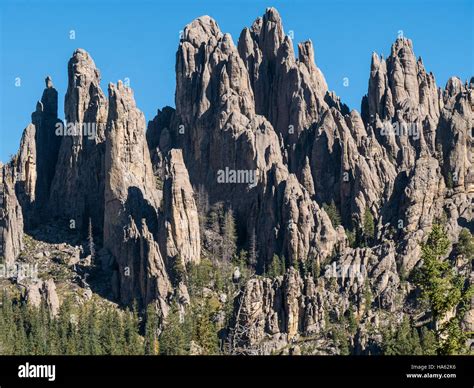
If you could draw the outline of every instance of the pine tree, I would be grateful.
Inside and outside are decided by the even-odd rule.
[[[366,208],[364,213],[363,224],[363,232],[364,240],[365,244],[369,244],[369,245],[374,241],[375,237],[375,227],[374,218],[369,208]]]
[[[100,332],[97,307],[95,303],[90,303],[86,310],[86,333],[87,337],[83,339],[86,343],[86,354],[93,355],[99,355],[102,353],[100,343]]]
[[[268,268],[267,274],[270,278],[274,278],[280,275],[281,273],[281,263],[280,259],[278,255],[274,254],[271,262]]]
[[[86,343],[88,335],[87,320],[87,315],[86,306],[81,306],[78,311],[77,335],[77,355],[87,355],[89,350]]]
[[[125,353],[128,355],[137,355],[142,354],[142,345],[140,339],[138,328],[139,328],[139,322],[137,313],[135,309],[131,311],[127,309],[125,312],[124,325]]]
[[[453,174],[450,172],[448,172],[445,178],[446,186],[449,189],[453,189],[454,185]]]
[[[77,354],[77,328],[76,323],[72,322],[73,311],[73,302],[71,297],[66,297],[60,307],[57,319],[56,320],[56,329],[58,340],[59,353],[68,355]]]
[[[347,320],[349,333],[352,335],[356,335],[354,334],[356,333],[358,324],[354,309],[353,305],[349,308]]]
[[[132,341],[131,343],[134,356],[135,355],[143,354],[143,341],[141,336],[140,335],[140,319],[138,309],[138,303],[136,299],[133,303],[132,310],[132,319],[134,334],[132,337]]]
[[[337,208],[334,202],[334,200],[332,200],[330,204],[323,204],[323,208],[327,214],[334,228],[335,228],[340,225],[341,225],[341,217]]]
[[[30,306],[17,300],[11,300],[7,294],[3,293],[0,308],[0,354],[29,354],[34,355],[77,354],[90,355],[99,354],[144,354],[143,342],[139,334],[139,322],[136,310],[132,313],[127,310],[122,313],[110,306],[98,307],[93,301],[80,306],[74,310],[70,298],[66,298],[63,302],[56,317],[51,316],[50,312],[44,301],[39,308]],[[77,321],[71,317],[78,315]]]
[[[364,284],[364,306],[366,311],[370,310],[371,306],[372,306],[373,296],[372,291],[370,285],[369,279],[367,278],[366,277]]]
[[[444,324],[442,328],[442,336],[441,344],[439,348],[439,354],[444,355],[453,355],[464,354],[468,353],[468,349],[466,347],[466,343],[468,339],[467,334],[463,331],[459,317],[454,317]]]
[[[437,353],[437,341],[435,333],[431,330],[425,327],[422,327],[420,331],[421,346],[422,348],[423,355],[436,355]]]
[[[286,273],[286,259],[284,255],[282,255],[280,261],[280,270],[281,270],[280,274],[283,275]]]
[[[182,282],[185,280],[186,274],[186,270],[183,261],[179,255],[178,255],[173,259],[171,271],[172,272],[171,277],[174,285],[177,286]]]
[[[2,300],[0,320],[0,346],[1,354],[12,354],[13,352],[14,336],[15,322],[13,314],[13,309],[12,302],[7,291],[5,289],[2,294]]]
[[[462,255],[466,261],[471,261],[474,257],[474,238],[472,234],[468,230],[464,228],[459,234],[458,242],[455,246],[455,251],[458,255]]]
[[[423,298],[429,301],[432,313],[435,320],[439,320],[449,309],[453,307],[453,299],[452,290],[453,274],[450,263],[443,258],[447,255],[450,243],[445,232],[439,224],[435,224],[428,238],[427,242],[421,245],[423,265],[420,270],[414,272],[414,278],[415,282],[421,290]],[[445,296],[449,294],[449,299]]]
[[[91,257],[91,263],[94,263],[95,257],[95,245],[93,235],[93,231],[92,222],[91,218],[89,218],[88,231],[88,245],[89,253]]]
[[[211,315],[212,311],[210,307],[209,301],[207,298],[204,303],[195,307],[195,310],[193,315],[194,321],[194,334],[193,339],[200,345],[204,352],[204,354],[218,354],[218,343],[217,330],[215,326],[211,320]]]
[[[16,330],[14,332],[14,348],[12,354],[17,355],[27,355],[29,352],[28,344],[28,340],[25,328],[25,324],[24,320],[23,315],[20,315],[19,320],[17,324]]]
[[[204,231],[206,224],[207,213],[209,212],[209,199],[208,194],[203,184],[201,184],[196,191],[196,204],[198,212],[200,231]]]
[[[39,308],[33,307],[25,306],[25,321],[30,322],[30,327],[27,333],[28,335],[28,341],[31,347],[32,354],[37,355],[43,355],[48,354],[48,344],[47,337],[48,323],[49,311],[43,300]],[[22,314],[21,307],[17,307],[17,317]]]
[[[236,252],[237,234],[236,232],[235,221],[232,209],[229,209],[224,216],[223,228],[222,239],[223,239],[222,246],[222,256],[225,261],[230,262]]]
[[[305,278],[309,271],[311,266],[308,260],[303,261],[302,259],[300,262],[299,260],[299,268],[300,276],[303,278]]]
[[[313,278],[313,279],[317,279],[320,275],[321,270],[320,265],[318,260],[314,259],[312,259],[309,264],[309,271]]]
[[[100,354],[113,355],[118,354],[117,350],[117,340],[120,336],[120,328],[117,324],[119,320],[114,320],[114,316],[110,307],[108,307],[98,315],[98,325],[100,350]]]
[[[422,298],[428,302],[432,314],[438,342],[438,351],[443,354],[456,354],[462,352],[465,344],[465,336],[460,327],[460,316],[469,302],[472,292],[472,287],[465,287],[465,278],[456,272],[454,265],[450,260],[445,258],[449,251],[450,242],[445,231],[441,225],[435,224],[426,242],[421,245],[423,263],[420,269],[416,270],[413,275],[414,282],[420,289]],[[446,322],[446,314],[451,311],[456,314]]]
[[[161,354],[168,355],[185,355],[187,352],[187,340],[183,325],[180,319],[178,306],[175,301],[171,307],[168,315],[165,321],[165,326],[160,336],[159,341],[160,345],[159,349]]]
[[[258,259],[257,244],[256,232],[255,227],[254,227],[250,236],[249,247],[249,253],[248,251],[249,257],[249,265],[255,268],[257,264]]]
[[[156,312],[153,304],[148,304],[146,311],[145,336],[145,347],[144,352],[148,355],[155,355],[159,353],[158,338],[158,321]]]
[[[121,355],[125,354],[125,335],[123,321],[123,313],[121,310],[120,313],[115,309],[111,309],[112,332],[117,333],[115,342],[116,350],[115,354]]]
[[[383,344],[383,351],[385,355],[419,355],[423,354],[422,346],[420,341],[420,337],[416,329],[410,325],[410,322],[407,317],[404,317],[401,324],[394,331],[390,326],[383,334],[384,339]]]
[[[348,241],[348,243],[349,247],[353,248],[357,247],[357,240],[356,233],[353,231],[346,229],[346,231],[345,231]]]
[[[224,216],[224,213],[223,206],[222,202],[218,202],[213,205],[209,213],[208,219],[207,223],[209,228],[210,229],[216,233],[220,233],[221,229],[221,221]]]

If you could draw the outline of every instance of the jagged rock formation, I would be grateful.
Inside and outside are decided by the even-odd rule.
[[[8,266],[12,265],[20,252],[23,248],[23,219],[22,210],[17,199],[13,185],[14,179],[12,169],[10,165],[0,166],[0,242],[0,255],[3,259],[2,262]]]
[[[166,299],[171,288],[157,241],[158,225],[158,211],[160,204],[160,193],[156,188],[148,149],[145,138],[145,121],[143,113],[137,109],[131,89],[125,86],[119,81],[117,85],[109,84],[109,107],[107,125],[105,159],[105,201],[104,224],[104,246],[111,254],[117,265],[114,276],[116,295],[124,303],[130,305],[136,298],[142,306],[156,300],[162,311],[166,311]]]
[[[371,249],[367,248],[348,249],[338,260],[327,265],[322,276],[315,280],[310,274],[304,277],[292,267],[285,274],[274,279],[257,277],[249,280],[242,290],[238,300],[238,306],[234,313],[229,339],[232,353],[267,354],[278,351],[301,336],[319,336],[326,328],[329,316],[339,319],[350,311],[360,318],[366,313],[367,318],[361,323],[361,327],[374,325],[377,320],[376,305],[390,311],[396,309],[396,296],[403,293],[398,288],[400,282],[396,266],[394,245],[386,244]],[[327,348],[327,354],[334,350]],[[369,292],[370,299],[366,299]]]
[[[45,81],[46,86],[41,99],[37,104],[36,111],[32,113],[32,121],[24,130],[21,141],[19,151],[15,158],[15,190],[23,210],[26,229],[30,229],[39,223],[41,218],[45,217],[47,205],[49,198],[50,188],[54,174],[59,150],[60,137],[56,136],[56,126],[63,124],[58,118],[58,110],[57,91],[53,86],[52,79],[48,76]]]
[[[470,193],[474,191],[474,161],[472,157],[474,144],[473,141],[473,118],[474,94],[472,88],[468,88],[467,85],[463,85],[459,79],[454,77],[449,79],[443,98],[444,105],[440,115],[440,120],[438,130],[439,135],[437,139],[443,154],[443,175],[453,189],[457,192],[464,191]]]
[[[96,244],[103,271],[111,280],[115,299],[129,307],[136,299],[141,310],[153,302],[161,319],[166,317],[171,303],[177,300],[180,317],[184,316],[196,293],[188,292],[189,268],[200,263],[202,255],[221,264],[223,258],[206,248],[207,235],[220,233],[221,224],[211,231],[204,219],[210,206],[235,215],[238,249],[254,253],[246,268],[257,275],[245,278],[243,268],[231,268],[236,292],[230,325],[223,330],[227,352],[248,354],[299,353],[301,342],[312,342],[312,353],[337,354],[342,351],[332,324],[352,318],[358,323],[348,342],[354,354],[381,353],[381,330],[393,320],[398,324],[407,314],[415,324],[422,318],[413,315],[414,287],[407,275],[420,264],[420,246],[435,222],[443,220],[452,246],[456,245],[462,227],[474,232],[474,79],[468,84],[453,76],[444,88],[438,88],[433,74],[427,72],[421,58],[416,59],[411,40],[397,38],[387,59],[373,53],[366,96],[362,100],[361,112],[350,110],[329,88],[315,61],[312,41],[299,43],[297,57],[290,37],[285,34],[279,12],[271,8],[241,33],[237,46],[209,15],[197,18],[184,28],[176,56],[176,109],[165,107],[146,125],[144,115],[136,106],[132,90],[121,83],[110,84],[108,102],[100,88],[100,74],[88,52],[78,48],[68,63],[68,88],[65,100],[66,132],[57,133],[57,95],[50,78],[22,138],[19,153],[1,172],[4,200],[0,223],[6,261],[11,264],[22,250],[23,218],[27,229],[52,223],[78,229],[79,241],[87,235]],[[54,315],[58,305],[53,283],[36,284],[27,294],[34,305],[45,294]],[[94,249],[78,247],[69,265],[94,266]],[[278,274],[267,275],[275,257],[287,267]],[[463,319],[465,327],[472,327],[472,307]],[[200,354],[206,350],[193,342],[191,351]],[[200,209],[199,195],[206,197],[206,210]],[[211,295],[214,291],[204,287],[202,294]]]
[[[283,136],[285,144],[294,143],[301,133],[317,120],[322,110],[328,107],[323,100],[328,88],[323,75],[314,62],[314,49],[311,41],[307,41],[298,45],[299,57],[296,61],[292,43],[290,38],[284,34],[281,18],[276,9],[269,7],[262,18],[258,18],[250,28],[245,28],[240,35],[238,49],[248,71],[255,96],[255,105],[257,113],[265,116],[271,123],[277,132]]]
[[[206,16],[197,19],[185,28],[177,56],[176,122],[184,127],[185,135],[182,144],[184,157],[190,173],[191,181],[204,185],[208,191],[211,203],[222,200],[230,203],[240,223],[246,223],[246,231],[256,230],[260,249],[260,265],[264,266],[276,251],[292,260],[304,260],[308,258],[324,257],[337,243],[336,234],[328,219],[297,180],[293,178],[284,162],[279,138],[269,121],[257,113],[259,109],[252,90],[250,74],[229,34],[223,34],[214,20]],[[218,182],[217,177],[220,172],[230,169],[236,173],[254,174],[256,182]],[[290,202],[294,204],[291,211],[284,211]],[[286,231],[296,225],[288,238]],[[194,101],[192,106],[187,102]]]
[[[56,287],[55,283],[53,279],[49,279],[45,281],[40,280],[37,282],[30,283],[25,286],[25,298],[27,302],[30,306],[39,307],[43,301],[50,312],[52,316],[56,316],[59,312],[60,304],[58,296],[56,292]]]
[[[175,117],[175,110],[170,107],[165,107],[161,110],[158,110],[158,112],[154,119],[148,123],[147,131],[146,135],[153,167],[158,177],[163,180],[164,178],[164,158],[171,148],[178,143],[178,133],[180,132],[172,129],[176,128]]]
[[[43,217],[45,214],[40,211],[46,207],[50,192],[50,188],[53,178],[58,156],[60,142],[60,138],[56,134],[56,130],[57,124],[63,124],[58,118],[58,94],[53,85],[51,78],[47,77],[45,81],[46,85],[41,101],[39,105],[40,111],[33,114],[33,123],[36,128],[36,147],[37,151],[36,160],[37,180],[35,198],[36,205],[40,213],[37,217]]]
[[[396,263],[405,275],[420,261],[419,242],[423,240],[435,220],[442,218],[444,213],[448,213],[447,225],[452,239],[456,240],[461,227],[469,227],[472,231],[472,200],[471,187],[472,143],[468,135],[472,122],[472,92],[457,79],[449,80],[444,91],[437,89],[433,75],[425,70],[421,59],[415,60],[411,41],[403,38],[396,41],[387,61],[373,54],[368,95],[363,99],[362,118],[355,110],[349,113],[333,94],[325,93],[327,88],[313,65],[313,78],[320,81],[309,84],[315,99],[325,101],[310,111],[319,113],[309,118],[295,109],[283,109],[284,113],[293,112],[298,116],[307,118],[301,122],[295,153],[287,144],[292,142],[285,136],[290,169],[296,167],[300,181],[320,204],[334,201],[340,210],[344,227],[351,229],[362,223],[365,209],[369,209],[377,221],[376,235],[380,241],[390,241],[395,226],[398,230],[398,244],[390,246],[390,266],[382,269],[381,278],[395,280],[388,283],[388,295],[400,294]],[[289,62],[294,61],[290,41],[285,37],[276,11],[269,9],[263,18],[256,21],[250,30],[243,30],[239,44],[240,52],[254,80],[252,84],[256,95],[259,90],[272,101],[268,110],[261,108],[261,112],[271,121],[275,128],[284,131],[288,121],[278,124],[280,117],[274,112],[279,106],[293,106],[288,100],[280,105],[274,99],[275,80],[266,87],[258,80],[263,70],[257,70],[260,63],[264,63],[263,73],[271,66],[271,77]],[[275,323],[260,325],[254,321],[240,326],[255,329],[267,327],[246,342],[248,349],[255,349],[256,343],[264,347],[271,346],[273,351],[278,347],[273,341],[263,340],[275,328]],[[287,317],[284,312],[278,312],[283,335],[290,337],[282,343],[287,344],[295,331],[292,325],[285,327]],[[357,349],[363,353],[368,342],[359,331]],[[273,306],[272,294],[263,294],[254,298],[263,297],[262,305]],[[291,53],[291,59],[275,60],[276,52]],[[335,261],[342,266],[348,253],[346,248]],[[349,303],[339,300],[335,304],[344,306],[341,313],[347,312]],[[252,280],[244,290],[254,290],[256,280]],[[376,257],[384,257],[380,250],[374,249]],[[246,297],[239,303],[245,312]],[[300,47],[300,56],[308,52]],[[284,94],[281,90],[275,94],[279,98]],[[275,312],[270,309],[269,316],[274,318]],[[303,326],[297,331],[307,334]],[[269,59],[261,59],[265,51]]]
[[[100,73],[90,55],[84,49],[77,49],[68,63],[68,88],[65,99],[65,118],[68,125],[61,134],[61,142],[56,169],[51,188],[49,210],[52,217],[58,218],[66,221],[69,226],[73,225],[77,229],[86,233],[90,218],[95,231],[100,231],[103,224],[104,202],[104,181],[105,126],[107,119],[107,101],[100,87]]]
[[[198,214],[194,197],[194,192],[190,183],[188,173],[183,158],[181,150],[174,149],[170,151],[166,168],[166,179],[164,183],[164,229],[166,232],[166,255],[169,262],[173,260],[181,260],[185,267],[188,263],[199,264],[201,251],[201,245]]]

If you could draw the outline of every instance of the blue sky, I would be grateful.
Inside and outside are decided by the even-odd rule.
[[[59,94],[59,112],[62,119],[64,96],[67,85],[67,62],[74,50],[79,47],[86,49],[92,56],[102,75],[102,88],[107,94],[107,84],[128,77],[139,108],[144,112],[147,120],[152,119],[158,109],[166,105],[174,106],[175,77],[174,68],[180,30],[194,18],[206,14],[216,19],[222,31],[231,33],[235,43],[243,27],[248,26],[270,6],[276,7],[282,16],[285,32],[293,30],[294,42],[310,39],[314,42],[316,62],[324,73],[330,89],[335,91],[350,108],[360,110],[360,100],[367,90],[371,53],[375,51],[387,55],[400,30],[414,42],[415,55],[422,57],[427,70],[434,73],[439,86],[444,86],[450,76],[455,75],[464,80],[473,76],[474,51],[473,6],[471,0],[429,1],[401,0],[384,2],[380,1],[330,0],[325,1],[307,0],[262,1],[258,0],[212,0],[162,1],[64,0],[0,0],[0,160],[4,162],[17,151],[23,130],[30,121],[31,113],[42,93],[45,75],[51,75]],[[21,77],[21,87],[15,87],[15,77]],[[70,30],[75,30],[76,40],[69,39]],[[349,77],[349,87],[343,85],[343,77]]]

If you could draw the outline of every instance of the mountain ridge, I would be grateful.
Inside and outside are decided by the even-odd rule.
[[[353,353],[380,353],[380,327],[389,312],[398,323],[406,316],[417,321],[409,311],[417,286],[405,276],[421,266],[422,244],[428,240],[433,227],[442,221],[451,245],[451,256],[463,230],[473,231],[474,171],[474,84],[451,77],[444,89],[437,88],[433,73],[427,73],[421,58],[416,59],[410,39],[397,38],[386,60],[373,53],[367,93],[361,100],[361,112],[349,110],[329,88],[315,62],[312,41],[300,42],[296,59],[291,39],[285,35],[281,19],[275,8],[270,8],[249,27],[243,29],[236,46],[211,17],[199,17],[185,27],[176,54],[176,108],[165,107],[147,124],[134,99],[132,90],[121,82],[108,85],[108,100],[100,87],[100,73],[88,52],[77,48],[68,64],[68,88],[65,98],[66,122],[92,124],[97,129],[92,139],[81,134],[58,138],[51,135],[57,124],[57,92],[48,76],[43,97],[24,133],[18,154],[2,168],[5,210],[2,220],[6,264],[13,264],[22,251],[24,230],[33,235],[38,227],[53,224],[73,231],[80,239],[94,239],[98,253],[86,246],[81,256],[98,259],[110,280],[112,299],[129,308],[135,301],[142,310],[152,304],[163,329],[173,305],[177,303],[184,316],[192,303],[186,280],[205,254],[220,265],[234,266],[234,258],[245,251],[244,266],[234,269],[234,305],[224,329],[224,348],[228,353],[263,354],[286,351],[298,340],[315,336],[315,346],[336,354],[341,352],[336,342],[323,334],[328,328],[328,315],[339,321],[352,313],[360,323],[350,339]],[[216,175],[223,169],[255,174],[256,182],[219,182]],[[473,271],[469,257],[460,255],[457,271]],[[472,308],[462,317],[464,327],[473,328]],[[280,273],[267,274],[281,260]],[[244,268],[256,275],[240,279]],[[339,268],[338,276],[330,276],[332,264]]]

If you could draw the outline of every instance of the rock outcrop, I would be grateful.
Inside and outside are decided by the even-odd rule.
[[[156,300],[162,314],[166,316],[167,308],[166,300],[171,288],[163,259],[157,242],[158,224],[158,210],[160,206],[160,193],[155,186],[155,182],[145,135],[145,121],[143,113],[137,109],[131,88],[124,86],[120,80],[117,85],[109,84],[109,107],[107,123],[105,161],[105,195],[104,232],[104,246],[111,254],[116,264],[114,275],[116,295],[123,304],[131,305],[134,300],[138,301],[140,306],[144,306]]]
[[[32,121],[24,130],[21,141],[19,151],[15,158],[15,189],[24,214],[25,228],[30,229],[38,225],[41,219],[47,216],[47,205],[49,200],[50,188],[55,171],[61,137],[56,135],[56,127],[63,124],[58,118],[58,92],[53,86],[52,79],[48,76],[45,81],[46,86],[41,99],[37,104],[36,109],[32,114]]]
[[[419,315],[418,293],[409,273],[421,265],[421,246],[435,223],[443,223],[454,256],[461,229],[474,230],[474,78],[468,84],[453,76],[442,89],[436,85],[435,77],[415,55],[410,39],[397,38],[387,58],[372,54],[367,95],[362,98],[361,112],[350,110],[328,86],[316,63],[312,41],[299,42],[297,56],[291,39],[284,31],[281,17],[274,8],[268,8],[262,17],[241,32],[237,46],[209,15],[197,18],[184,28],[176,55],[176,109],[164,107],[149,123],[136,105],[132,90],[121,82],[109,84],[108,101],[100,87],[100,74],[88,52],[77,48],[68,64],[68,87],[65,99],[65,123],[57,119],[57,92],[48,76],[44,93],[22,137],[18,154],[1,171],[0,235],[5,262],[12,265],[23,249],[23,228],[40,240],[74,240],[67,263],[69,270],[80,272],[79,284],[93,294],[85,276],[95,268],[110,279],[108,295],[122,306],[131,306],[136,300],[142,312],[152,303],[162,326],[174,301],[180,319],[205,299],[219,310],[213,317],[226,352],[242,354],[339,354],[350,351],[355,354],[381,354],[384,330],[409,318],[417,327],[426,326],[426,309]],[[54,316],[60,307],[54,280],[27,285],[26,298],[35,307],[45,300]],[[49,261],[44,248],[37,253],[28,240],[20,260]],[[200,264],[203,257],[205,266],[221,272],[214,277],[186,271]],[[195,274],[206,278],[201,300],[196,294]],[[206,354],[205,346],[194,341],[190,343],[191,353]],[[464,316],[463,326],[472,329],[472,306]],[[468,264],[456,264],[458,273],[469,272]],[[221,288],[221,275],[228,276],[230,285]],[[226,320],[227,307],[232,305],[230,325]],[[341,341],[340,328],[348,335]]]
[[[8,266],[11,266],[23,248],[23,219],[22,210],[17,199],[13,185],[14,179],[14,174],[10,165],[0,166],[0,251],[0,255],[3,259],[2,262]]]
[[[166,179],[164,183],[163,214],[164,212],[164,229],[166,232],[166,255],[168,262],[172,263],[175,260],[180,260],[185,268],[188,263],[200,264],[201,244],[198,213],[194,197],[194,192],[189,180],[188,172],[184,163],[181,150],[173,149],[169,152],[166,170]]]
[[[333,228],[323,211],[311,199],[306,190],[289,172],[281,152],[282,143],[272,125],[266,118],[258,114],[259,106],[252,87],[252,70],[247,68],[230,36],[222,33],[214,20],[206,16],[197,19],[185,27],[177,55],[176,125],[181,125],[184,131],[182,145],[184,157],[192,183],[203,185],[209,193],[210,203],[224,201],[230,204],[236,215],[237,221],[247,232],[256,230],[260,247],[260,266],[264,266],[276,251],[292,260],[305,260],[308,254],[313,257],[326,255],[337,242]],[[226,171],[232,171],[234,174],[254,178],[241,181],[229,179],[217,180]],[[290,237],[286,237],[286,230],[292,227],[293,222],[296,226]],[[289,203],[294,203],[292,211],[285,211]],[[272,31],[279,28],[278,24],[267,27]],[[189,105],[191,99],[194,105]]]
[[[290,37],[285,35],[280,16],[277,10],[273,8],[268,8],[263,16],[257,19],[250,28],[245,28],[240,35],[238,47],[240,55],[244,62],[250,76],[251,83],[255,98],[256,112],[266,117],[280,135],[281,134],[286,144],[294,143],[301,133],[317,120],[322,110],[327,108],[324,98],[328,88],[322,73],[317,67],[314,61],[314,49],[311,40],[298,44],[299,58],[295,59],[293,45]]]
[[[95,234],[100,232],[103,224],[104,204],[104,181],[105,128],[107,119],[107,100],[100,87],[100,73],[90,55],[84,49],[77,49],[68,63],[68,89],[66,93],[64,110],[66,123],[60,134],[61,140],[56,170],[51,187],[49,210],[51,217],[65,221],[73,229],[77,229],[86,234],[90,218]]]
[[[60,302],[56,290],[56,286],[54,280],[51,278],[45,281],[40,280],[35,282],[30,283],[25,286],[26,287],[25,298],[28,305],[39,308],[44,301],[46,307],[52,316],[57,316],[60,306]]]
[[[362,318],[365,312],[367,318],[360,323],[362,327],[366,325],[370,327],[385,310],[394,311],[400,307],[397,303],[397,295],[403,295],[395,261],[395,250],[393,245],[387,244],[369,249],[348,249],[340,258],[326,265],[320,278],[316,279],[309,274],[304,277],[291,266],[284,275],[275,278],[255,277],[245,283],[238,298],[238,303],[233,317],[228,340],[231,353],[237,354],[265,354],[281,352],[288,344],[300,338],[321,335],[328,328],[329,316],[338,321],[349,314]],[[330,354],[333,350],[329,345],[325,353]]]

